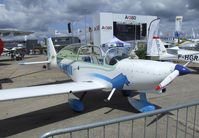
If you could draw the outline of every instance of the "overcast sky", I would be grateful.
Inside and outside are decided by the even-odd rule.
[[[174,29],[174,24],[175,16],[180,15],[184,17],[183,22],[183,28],[186,30],[193,27],[198,29],[199,17],[199,0],[0,0],[0,28],[16,28],[22,30],[35,31],[39,31],[43,32],[47,31],[51,28],[59,30],[67,30],[67,22],[74,21],[79,23],[80,25],[83,24],[83,19],[86,14],[88,18],[93,14],[99,12],[105,12],[124,13],[140,15],[153,15],[157,16],[161,18],[161,24],[162,30],[171,31]]]

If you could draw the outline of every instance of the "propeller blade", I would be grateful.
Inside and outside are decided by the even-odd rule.
[[[167,76],[158,86],[156,86],[155,90],[160,90],[165,87],[170,83],[179,75],[179,71],[177,70],[174,71]]]
[[[177,64],[175,67],[174,71],[167,76],[159,85],[155,87],[155,91],[156,89],[157,91],[163,89],[164,88],[169,84],[178,76],[189,74],[191,71],[185,67],[181,65],[179,65]]]

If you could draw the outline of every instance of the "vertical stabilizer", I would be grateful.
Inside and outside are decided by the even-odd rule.
[[[159,27],[159,23],[160,19],[158,19],[154,20],[153,22],[151,22],[149,30],[148,38],[147,47],[147,56],[158,56],[162,55],[166,53],[166,48],[165,48],[163,43],[160,38],[158,34]]]
[[[51,66],[57,66],[57,61],[56,56],[57,54],[54,46],[51,38],[47,38],[47,47],[48,61],[49,61]]]

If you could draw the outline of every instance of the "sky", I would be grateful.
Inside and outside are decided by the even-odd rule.
[[[171,32],[174,30],[175,23],[174,22],[176,16],[183,16],[183,30],[189,32],[193,27],[197,32],[199,29],[199,0],[0,0],[0,28],[13,28],[21,30],[31,31],[38,32],[46,32],[54,30],[58,30],[60,32],[67,32],[67,22],[73,22],[74,27],[77,31],[77,26],[82,27],[83,29],[85,16],[87,20],[87,25],[91,24],[91,16],[96,13],[101,12],[108,12],[129,14],[140,15],[152,15],[160,17],[160,28],[164,33]]]

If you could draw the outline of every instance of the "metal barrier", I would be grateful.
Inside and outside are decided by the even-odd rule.
[[[78,138],[85,137],[89,138],[98,137],[108,138],[113,137],[113,138],[118,137],[118,138],[129,137],[133,138],[142,137],[146,138],[147,137],[153,138],[164,137],[168,138],[173,137],[180,138],[185,137],[199,137],[199,117],[196,115],[199,113],[197,109],[197,105],[199,105],[199,100],[188,104],[178,105],[145,113],[138,113],[140,114],[126,116],[109,120],[90,124],[82,125],[74,127],[67,128],[54,130],[46,133],[41,136],[41,138],[54,137],[54,136],[59,137],[67,137],[71,138],[78,137]]]

